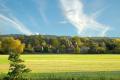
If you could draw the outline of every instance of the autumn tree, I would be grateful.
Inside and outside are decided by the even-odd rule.
[[[114,39],[112,40],[114,45],[115,45],[114,49],[113,50],[114,53],[120,53],[120,39],[116,38],[118,39]]]
[[[8,52],[9,54],[8,60],[10,61],[10,65],[9,70],[6,77],[5,76],[4,80],[17,80],[22,79],[23,74],[26,73],[30,72],[30,69],[26,68],[27,67],[23,64],[21,63],[25,62],[20,58],[20,54],[23,52],[24,48],[24,44],[22,44],[20,40],[16,39],[16,41],[14,38],[10,37],[7,37],[3,39],[2,44],[2,48],[7,51],[5,52]]]

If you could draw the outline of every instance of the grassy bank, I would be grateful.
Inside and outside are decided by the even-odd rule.
[[[24,77],[27,79],[32,80],[120,80],[120,72],[80,72],[82,73],[78,72],[74,72],[70,73],[71,72],[67,73],[31,73]],[[6,74],[1,74],[0,76],[0,80],[2,80],[2,79],[5,75]]]

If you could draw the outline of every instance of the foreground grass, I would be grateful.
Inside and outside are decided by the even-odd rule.
[[[30,80],[120,80],[120,72],[117,71],[120,71],[120,55],[66,55],[68,54],[58,55],[52,54],[50,55],[22,55],[21,58],[25,60],[25,64],[28,65],[26,66],[32,69],[32,73],[25,75],[24,77],[29,79]],[[3,78],[6,74],[4,73],[8,71],[9,63],[8,59],[7,61],[8,55],[0,55],[0,80],[3,80]]]
[[[80,72],[82,73],[78,72],[80,73],[75,72],[69,73],[71,72],[67,73],[31,73],[24,76],[25,80],[28,80],[26,79],[31,80],[120,80],[120,72]],[[1,74],[0,76],[0,80],[3,80],[3,78],[5,75],[6,74]]]
[[[66,55],[68,54],[58,55],[52,54],[50,55],[24,55],[20,56],[25,60],[25,64],[31,69],[32,69],[33,74],[34,73],[49,73],[54,72],[52,73],[57,72],[84,72],[84,71],[86,72],[93,71],[91,72],[96,71],[120,71],[120,55]],[[8,71],[9,63],[7,59],[8,55],[0,55],[0,73],[3,73]]]

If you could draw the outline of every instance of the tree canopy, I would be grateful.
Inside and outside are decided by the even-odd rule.
[[[84,37],[72,36],[74,37],[66,36],[57,36],[41,35],[33,35],[29,36],[23,35],[8,35],[6,36],[0,36],[0,53],[3,54],[7,53],[7,51],[11,50],[15,50],[16,52],[21,53],[23,52],[28,54],[31,53],[39,53],[37,54],[42,53],[71,53],[76,54],[74,53],[86,54],[84,53],[90,54],[111,53],[120,53],[120,39],[118,38],[114,38],[100,37],[102,38],[96,37]]]

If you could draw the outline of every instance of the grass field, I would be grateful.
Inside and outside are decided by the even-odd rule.
[[[114,72],[75,72],[69,73],[71,72],[67,73],[63,72],[65,73],[32,73],[25,75],[24,75],[24,80],[120,80],[120,72],[114,71],[116,72],[112,71]],[[0,80],[3,80],[3,77],[6,75],[4,74],[0,74]],[[19,80],[23,80],[23,79],[19,79]]]
[[[25,60],[25,64],[31,69],[32,69],[32,73],[47,73],[64,72],[87,72],[91,71],[89,72],[104,71],[120,71],[120,55],[66,55],[68,54],[58,55],[52,54],[50,55],[22,55],[21,58]],[[8,55],[0,55],[0,73],[3,73],[8,71],[9,64],[7,63],[9,63],[7,59],[8,57]]]

